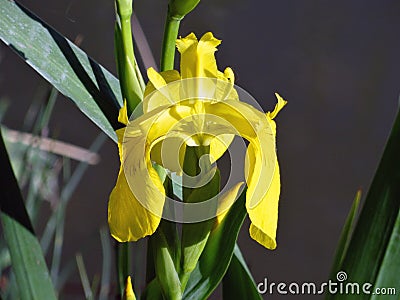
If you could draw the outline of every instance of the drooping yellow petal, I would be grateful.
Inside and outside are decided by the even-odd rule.
[[[271,183],[275,167],[276,154],[275,151],[275,139],[270,124],[264,114],[251,106],[245,103],[237,101],[225,101],[205,105],[206,111],[211,113],[221,119],[214,122],[209,122],[210,124],[218,122],[218,127],[226,133],[234,133],[250,141],[247,151],[246,159],[245,163],[246,167],[245,175],[248,188],[246,195],[246,205],[249,209],[255,207],[264,197],[268,188]],[[222,120],[230,124],[231,129],[226,126],[224,128]],[[216,134],[221,133],[214,130]]]
[[[138,148],[123,146],[126,132],[132,131],[130,127],[117,130],[119,152],[121,164],[116,184],[110,196],[108,207],[108,219],[111,235],[120,242],[135,241],[153,233],[157,228],[161,218],[162,208],[163,210],[165,192],[162,184],[156,172],[152,166],[149,152],[145,156]],[[141,130],[137,130],[131,139],[131,145],[138,145],[143,137],[138,134]],[[136,189],[136,194],[134,186],[135,181],[140,185],[140,189]],[[128,182],[125,169],[129,171],[129,182]],[[135,180],[139,175],[141,181]],[[137,190],[141,191],[139,194]]]
[[[110,196],[108,207],[108,221],[111,234],[114,238],[120,242],[136,241],[141,238],[154,233],[158,226],[160,221],[160,217],[153,214],[138,201],[133,194],[128,184],[122,167],[121,167],[116,184]]]
[[[265,195],[257,205],[252,207],[247,206],[247,210],[251,221],[249,232],[251,237],[259,243],[269,249],[276,249],[276,234],[278,219],[278,209],[280,190],[280,173],[278,161],[276,158],[274,174],[272,181]],[[272,112],[267,112],[266,116],[273,132],[274,140],[276,136],[276,125],[274,119],[279,112],[287,103],[277,92],[276,95],[278,102]],[[253,170],[257,173],[256,161],[257,157],[253,150],[248,152],[253,152],[253,156],[249,160],[249,169]]]
[[[217,49],[216,47],[222,42],[215,38],[210,31],[202,36],[199,42],[196,36],[192,33],[187,36],[188,37],[178,39],[176,43],[178,50],[181,54],[180,65],[181,79],[197,77],[206,77],[217,78],[217,66],[214,53]]]
[[[278,219],[278,209],[280,190],[280,174],[278,162],[276,159],[276,166],[272,182],[266,194],[259,204],[253,208],[249,208],[247,209],[251,222],[249,232],[251,237],[265,247],[272,250],[276,248],[276,234]]]

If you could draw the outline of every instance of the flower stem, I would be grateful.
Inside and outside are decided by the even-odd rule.
[[[132,8],[132,0],[116,0],[117,16],[115,31],[115,42],[117,65],[119,76],[121,89],[124,100],[127,102],[128,115],[130,116],[137,106],[141,101],[143,93],[143,81],[142,76],[138,68],[134,52],[131,24]]]
[[[178,36],[179,26],[180,26],[181,18],[174,17],[170,14],[170,10],[168,10],[165,26],[161,58],[161,71],[171,70],[174,69],[175,45],[176,40]]]

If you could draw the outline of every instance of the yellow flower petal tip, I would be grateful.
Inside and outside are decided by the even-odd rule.
[[[233,70],[229,67],[227,67],[224,71],[225,78],[226,77],[229,81],[230,83],[234,84],[235,78],[235,76]]]
[[[179,38],[176,42],[177,48],[181,55],[180,70],[182,79],[200,77],[206,77],[217,78],[218,71],[215,59],[214,54],[217,49],[216,47],[221,43],[221,40],[215,38],[210,31],[202,36],[199,41],[194,33],[192,33],[183,38]]]
[[[201,47],[203,47],[212,51],[216,51],[216,48],[222,41],[214,37],[212,33],[211,32],[207,32],[201,37],[200,41],[199,41],[194,33],[191,33],[185,37],[181,37],[176,41],[176,45],[179,52],[182,53],[189,49],[191,47],[201,45]]]
[[[147,71],[147,75],[150,81],[156,89],[159,89],[166,85],[166,81],[164,79],[154,68],[150,67]]]
[[[129,275],[126,280],[126,282],[124,294],[124,299],[129,300],[136,300],[135,294],[134,294],[131,281],[131,277]]]
[[[212,32],[207,32],[201,37],[200,42],[200,43],[204,43],[204,45],[210,49],[216,50],[216,47],[221,44],[222,41],[218,39],[213,36]]]
[[[283,108],[287,103],[287,101],[282,98],[278,93],[275,93],[275,95],[278,101],[273,111],[272,112],[268,112],[267,115],[272,119],[274,119],[276,117],[280,110],[284,109]]]
[[[252,224],[251,223],[249,230],[250,237],[266,248],[270,250],[272,250],[276,249],[277,245],[275,238],[272,238],[266,234],[261,230]]]
[[[127,103],[125,99],[122,107],[120,108],[118,118],[118,122],[123,123],[121,124],[127,125],[129,121],[129,119],[127,111]]]

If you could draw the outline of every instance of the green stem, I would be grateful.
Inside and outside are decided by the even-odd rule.
[[[169,10],[168,11],[165,26],[164,36],[163,41],[161,59],[161,71],[171,70],[174,69],[175,45],[178,34],[180,23],[182,18],[172,17]]]
[[[121,88],[123,96],[127,103],[128,115],[130,115],[141,101],[143,93],[143,82],[141,74],[138,68],[134,53],[131,23],[132,9],[132,1],[126,0],[116,0],[117,12],[117,19],[115,33],[115,44],[116,48],[117,64]]]
[[[118,281],[118,285],[120,293],[120,295],[123,295],[124,291],[126,278],[130,275],[130,246],[128,242],[124,242],[126,243],[117,243],[117,265]]]

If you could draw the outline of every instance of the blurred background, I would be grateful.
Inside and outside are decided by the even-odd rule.
[[[182,36],[194,31],[199,37],[208,30],[223,41],[216,54],[220,71],[228,65],[234,69],[237,84],[252,94],[265,110],[272,110],[275,104],[274,92],[278,92],[290,102],[277,118],[278,130],[277,146],[281,170],[282,188],[278,234],[278,248],[273,251],[266,250],[248,237],[248,220],[242,228],[239,244],[256,281],[281,282],[323,282],[327,280],[340,232],[357,190],[361,189],[366,192],[381,156],[397,110],[400,87],[400,2],[393,0],[338,1],[316,0],[292,1],[272,1],[202,0],[197,8],[183,20],[180,32]],[[116,145],[109,139],[100,150],[101,162],[90,167],[72,196],[67,208],[62,267],[78,251],[82,253],[90,278],[101,272],[101,251],[99,229],[106,224],[108,196],[115,182],[119,165]],[[81,39],[81,49],[116,75],[113,48],[114,6],[111,0],[84,1],[72,0],[47,1],[43,0],[21,0],[20,2],[71,40]],[[10,129],[21,130],[32,99],[46,82],[4,44],[0,44],[0,98],[7,100],[10,104],[2,123]],[[49,136],[87,149],[100,131],[75,106],[72,101],[59,95],[49,126]],[[136,0],[135,10],[157,62],[159,58],[167,0]],[[84,294],[76,270],[64,290],[65,297],[70,296],[76,299]],[[50,203],[42,206],[45,215],[51,210]],[[294,298],[275,294],[267,299]],[[44,230],[39,223],[37,231]]]

